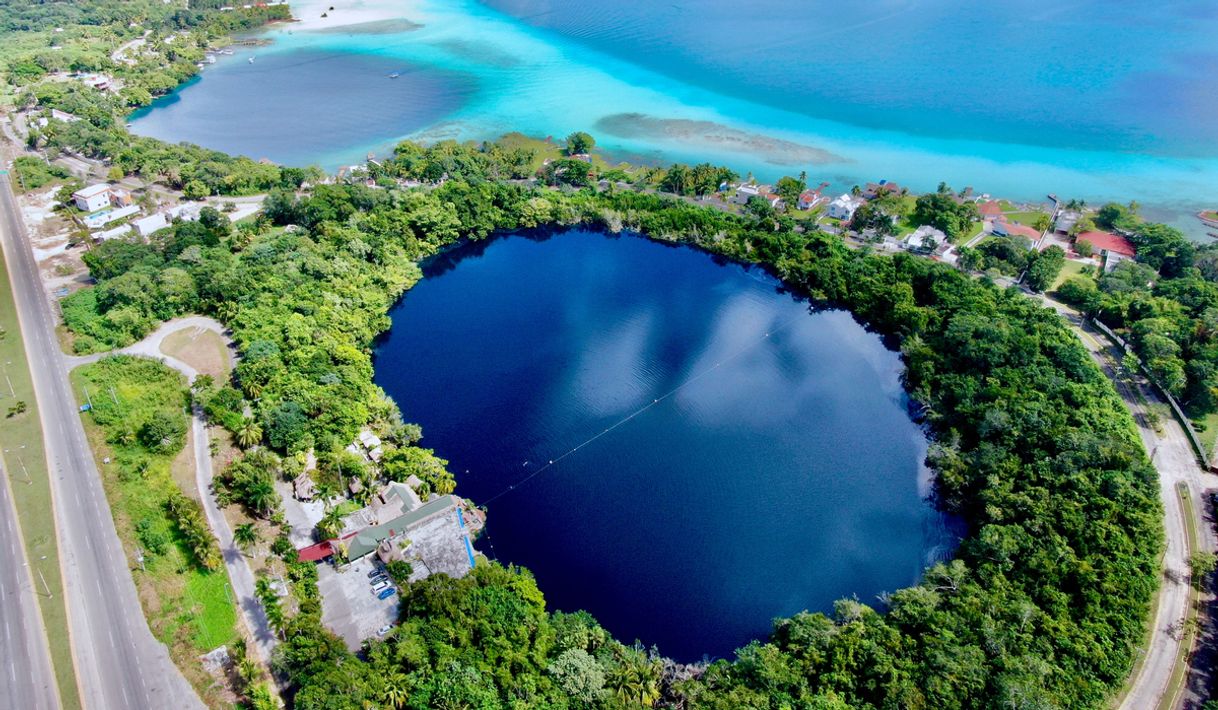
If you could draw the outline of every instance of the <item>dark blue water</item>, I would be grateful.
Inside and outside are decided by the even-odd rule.
[[[472,87],[464,77],[438,69],[421,69],[395,59],[373,55],[312,51],[279,54],[247,48],[203,70],[198,78],[130,117],[132,132],[176,143],[183,140],[224,152],[291,165],[332,164],[332,154],[354,159],[366,150],[383,151],[393,137],[432,124],[459,106]]]
[[[915,581],[928,560],[943,556],[952,544],[941,517],[927,501],[926,438],[908,416],[898,356],[843,311],[814,312],[760,271],[718,263],[705,253],[635,238],[574,231],[547,239],[516,236],[453,250],[427,266],[427,275],[392,312],[393,328],[376,352],[377,383],[395,398],[407,419],[423,425],[426,444],[451,461],[461,495],[489,505],[488,537],[481,546],[500,560],[532,568],[552,608],[589,610],[620,639],[658,645],[663,653],[684,660],[723,655],[768,631],[772,619],[805,609],[830,611],[833,600],[854,595],[865,602]]]

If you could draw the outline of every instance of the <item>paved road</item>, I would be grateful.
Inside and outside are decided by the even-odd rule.
[[[55,318],[38,273],[7,177],[0,176],[0,234],[7,259],[42,421],[66,584],[70,630],[78,678],[86,708],[107,710],[185,708],[203,708],[201,702],[169,658],[166,649],[151,635],[137,596],[128,559],[117,536],[102,485],[64,372],[63,359],[55,334]]]
[[[1194,515],[1198,525],[1199,545],[1210,552],[1218,548],[1218,542],[1209,526],[1204,524],[1200,508],[1205,498],[1204,493],[1218,486],[1218,478],[1200,467],[1185,431],[1177,420],[1168,414],[1160,416],[1157,430],[1149,425],[1147,403],[1155,405],[1165,413],[1167,406],[1149,384],[1141,381],[1128,383],[1114,370],[1120,355],[1103,335],[1084,326],[1079,315],[1069,308],[1045,299],[1046,303],[1060,312],[1069,322],[1095,360],[1112,380],[1138,425],[1139,434],[1159,474],[1160,496],[1163,503],[1166,546],[1158,607],[1154,611],[1151,644],[1145,651],[1145,659],[1119,707],[1123,710],[1141,710],[1158,707],[1163,700],[1179,657],[1181,642],[1181,626],[1186,618],[1190,597],[1188,559],[1194,551],[1188,549],[1184,515]],[[1194,510],[1183,509],[1177,490],[1179,482],[1189,487]],[[1183,698],[1171,698],[1173,707],[1178,706]]]
[[[217,503],[212,489],[213,469],[207,423],[201,408],[195,406],[193,410],[192,427],[197,489],[209,523],[218,540],[234,594],[249,630],[255,641],[254,649],[264,664],[268,664],[277,641],[262,605],[255,594],[255,577],[246,558],[234,541],[232,530]],[[191,383],[199,373],[188,364],[161,351],[161,344],[168,335],[186,329],[209,330],[218,334],[228,341],[227,331],[221,323],[210,318],[201,316],[189,316],[165,322],[146,338],[117,352],[154,358],[182,373]],[[96,361],[112,353],[103,353],[84,356],[65,356],[65,366],[70,368]]]
[[[16,523],[16,509],[11,496],[10,485],[25,485],[9,478],[7,470],[0,468],[0,517],[4,523],[0,531],[0,602],[0,624],[3,634],[0,640],[0,658],[4,659],[4,674],[0,676],[0,707],[36,710],[52,710],[59,707],[57,685],[42,623],[31,569],[28,565],[21,533]]]

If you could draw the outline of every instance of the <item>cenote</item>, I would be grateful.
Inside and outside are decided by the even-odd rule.
[[[909,414],[898,355],[844,311],[813,309],[761,270],[724,262],[692,248],[671,246],[639,237],[575,231],[502,237],[449,250],[424,265],[425,276],[392,311],[392,328],[376,351],[376,380],[424,430],[424,444],[449,460],[461,494],[489,507],[488,535],[479,543],[488,556],[532,569],[551,609],[588,611],[622,641],[639,640],[680,661],[722,656],[769,631],[772,619],[805,610],[830,611],[834,600],[851,596],[874,605],[877,595],[914,583],[926,565],[949,554],[955,538],[947,519],[928,501],[927,439]]]

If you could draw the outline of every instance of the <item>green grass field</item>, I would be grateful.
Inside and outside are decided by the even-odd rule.
[[[102,476],[120,539],[127,550],[145,550],[145,570],[133,574],[144,611],[154,635],[169,647],[171,657],[210,706],[220,703],[220,690],[198,663],[198,656],[237,639],[237,614],[225,570],[206,571],[197,564],[164,504],[176,489],[197,500],[195,489],[181,489],[171,476],[171,464],[184,445],[189,445],[185,384],[180,374],[153,360],[122,356],[77,368],[71,374],[74,391],[83,403],[87,386],[94,410],[84,417],[84,425]],[[179,421],[185,435],[163,451],[155,452],[145,446],[145,425],[157,415],[166,415]]]
[[[1026,211],[1024,212],[1014,212],[1004,213],[1008,220],[1013,221],[1026,226],[1030,226],[1034,227],[1037,219],[1043,216],[1047,217],[1047,213],[1040,211]]]
[[[0,344],[0,417],[0,452],[18,513],[28,559],[35,573],[33,581],[38,592],[43,623],[47,633],[61,701],[65,708],[79,708],[81,704],[75,679],[66,608],[60,572],[59,556],[49,480],[38,410],[6,265],[0,254]],[[17,402],[25,402],[25,413],[5,416]]]
[[[1084,270],[1091,268],[1089,265],[1079,262],[1070,260],[1066,260],[1060,273],[1053,283],[1049,290],[1056,290],[1063,283],[1070,278],[1081,275]]]

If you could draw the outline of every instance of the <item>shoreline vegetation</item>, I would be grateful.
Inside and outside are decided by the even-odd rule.
[[[970,532],[952,561],[929,568],[920,584],[888,594],[877,609],[842,599],[830,614],[806,613],[775,621],[773,633],[708,666],[679,666],[652,650],[617,642],[587,614],[550,612],[528,570],[483,562],[461,580],[438,575],[402,588],[401,624],[356,657],[321,624],[314,567],[289,565],[291,591],[275,629],[284,638],[271,665],[295,707],[498,707],[877,708],[1102,707],[1127,675],[1146,624],[1163,542],[1156,477],[1118,395],[1060,319],[1019,292],[908,252],[885,257],[752,200],[740,213],[681,198],[712,193],[729,170],[708,165],[649,171],[637,189],[578,145],[548,162],[527,142],[419,145],[405,143],[352,180],[331,180],[316,170],[281,167],[131,136],[122,126],[124,112],[192,75],[199,47],[163,39],[183,23],[206,37],[271,19],[271,7],[246,15],[209,6],[181,16],[158,3],[101,3],[84,24],[76,6],[34,6],[47,14],[5,24],[6,37],[34,37],[30,44],[5,45],[0,61],[23,109],[66,111],[80,118],[31,131],[31,147],[106,160],[118,176],[137,175],[196,196],[270,191],[261,217],[230,226],[218,213],[176,223],[144,240],[111,240],[91,248],[85,259],[97,283],[63,300],[64,318],[81,350],[102,350],[139,339],[162,320],[189,313],[211,314],[230,328],[242,358],[231,379],[194,390],[213,422],[231,430],[247,452],[221,477],[228,495],[263,517],[274,517],[277,500],[263,485],[312,450],[335,460],[357,431],[370,424],[391,444],[411,452],[420,434],[372,382],[371,346],[389,326],[388,308],[422,276],[417,263],[449,245],[506,231],[579,225],[689,244],[716,256],[765,266],[809,298],[847,308],[871,328],[900,342],[907,392],[920,404],[933,441],[929,457],[943,508],[967,520]],[[1195,261],[1208,256],[1159,226],[1143,224],[1132,209],[1095,220],[1126,226],[1139,241],[1139,267],[1183,284],[1170,291],[1100,280],[1096,290],[1121,301],[1126,328],[1152,318],[1139,342],[1145,357],[1208,386],[1208,372],[1191,373],[1218,348],[1182,349],[1181,325],[1218,312],[1218,286]],[[944,190],[917,198],[909,213],[957,238],[975,219]],[[127,24],[133,7],[158,36],[160,50],[128,71],[108,58],[117,44],[139,37]],[[109,71],[130,83],[114,94],[47,77],[69,71]],[[65,50],[40,63],[36,41],[53,40],[59,23],[73,28]],[[146,438],[152,448],[176,434],[163,416],[164,436]],[[985,255],[1010,266],[1017,255],[996,250]]]

